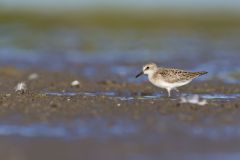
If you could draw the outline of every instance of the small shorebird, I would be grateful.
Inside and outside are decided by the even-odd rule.
[[[148,78],[151,83],[156,86],[162,88],[166,89],[170,98],[171,94],[171,90],[173,89],[177,91],[178,91],[177,87],[179,87],[185,85],[189,83],[194,79],[200,76],[209,73],[207,72],[191,72],[177,69],[167,68],[163,68],[159,67],[154,63],[150,63],[145,65],[144,64],[142,71],[135,77],[137,78],[142,75],[144,74],[148,75]]]

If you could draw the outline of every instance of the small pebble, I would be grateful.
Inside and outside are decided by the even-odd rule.
[[[9,97],[11,96],[11,94],[7,94],[4,96]]]
[[[150,101],[151,104],[154,104],[154,101]]]
[[[176,105],[178,108],[181,104],[182,103],[177,103]]]
[[[239,107],[238,104],[235,104],[235,108],[238,108]]]
[[[57,104],[52,101],[50,103],[50,107],[55,108],[59,107],[58,106],[58,104]]]

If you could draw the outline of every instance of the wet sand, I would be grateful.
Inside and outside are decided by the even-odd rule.
[[[240,84],[227,84],[217,80],[201,81],[194,81],[188,85],[184,86],[180,88],[180,94],[173,91],[173,96],[168,98],[165,90],[157,88],[146,81],[142,82],[118,82],[110,79],[95,81],[76,74],[71,74],[64,72],[54,72],[41,70],[27,71],[19,70],[15,68],[3,68],[0,70],[1,78],[1,102],[4,113],[13,112],[21,113],[31,119],[37,118],[37,120],[44,119],[48,121],[54,119],[67,119],[75,118],[75,116],[108,116],[112,117],[121,116],[127,112],[129,117],[134,117],[135,111],[140,116],[153,111],[170,113],[175,112],[177,113],[194,110],[193,114],[199,114],[207,109],[210,113],[217,110],[224,111],[233,108],[238,108],[238,98],[233,99],[227,97],[229,95],[239,94],[240,90]],[[198,107],[191,104],[183,104],[179,102],[181,94],[189,94],[210,95],[219,94],[226,95],[225,98],[209,98],[208,106]],[[25,82],[27,86],[27,90],[24,94],[15,92],[15,86],[20,82]],[[40,76],[35,80],[28,80],[27,77],[32,73],[36,73]],[[78,80],[81,86],[73,87],[70,85],[73,80]],[[155,94],[159,92],[159,96]],[[48,111],[47,115],[43,115]],[[153,96],[148,98],[147,96]]]
[[[116,81],[117,77],[103,80],[89,79],[78,74],[72,74],[65,72],[56,72],[37,69],[31,70],[21,70],[11,67],[3,67],[0,71],[1,76],[0,81],[0,102],[1,106],[0,115],[1,122],[0,127],[0,154],[3,159],[104,159],[157,159],[161,158],[168,159],[195,159],[206,156],[205,159],[211,159],[212,157],[224,154],[232,156],[237,153],[240,145],[239,136],[239,130],[240,98],[232,98],[227,95],[237,95],[240,91],[240,84],[227,84],[218,80],[199,81],[195,81],[188,85],[180,88],[181,94],[218,95],[226,95],[207,99],[207,105],[202,106],[188,103],[180,103],[180,96],[176,92],[172,98],[168,98],[165,91],[157,88],[146,82],[130,82],[122,80]],[[27,85],[27,91],[23,94],[14,92],[14,86],[23,80]],[[42,124],[48,127],[44,133],[36,131],[30,126]],[[37,73],[40,77],[32,81],[26,79],[31,73]],[[71,87],[70,83],[74,80],[80,80],[80,87]],[[59,132],[54,126],[60,126]]]

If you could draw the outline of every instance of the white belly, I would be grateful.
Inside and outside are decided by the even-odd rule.
[[[187,84],[191,82],[192,80],[177,82],[173,83],[169,83],[161,80],[154,81],[149,79],[152,84],[158,87],[163,88],[176,88]]]

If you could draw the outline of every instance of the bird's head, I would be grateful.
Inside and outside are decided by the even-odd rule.
[[[136,78],[137,78],[142,75],[144,74],[148,75],[151,74],[156,70],[157,70],[158,67],[157,66],[155,63],[151,63],[144,65],[142,70],[137,76],[136,74]]]

